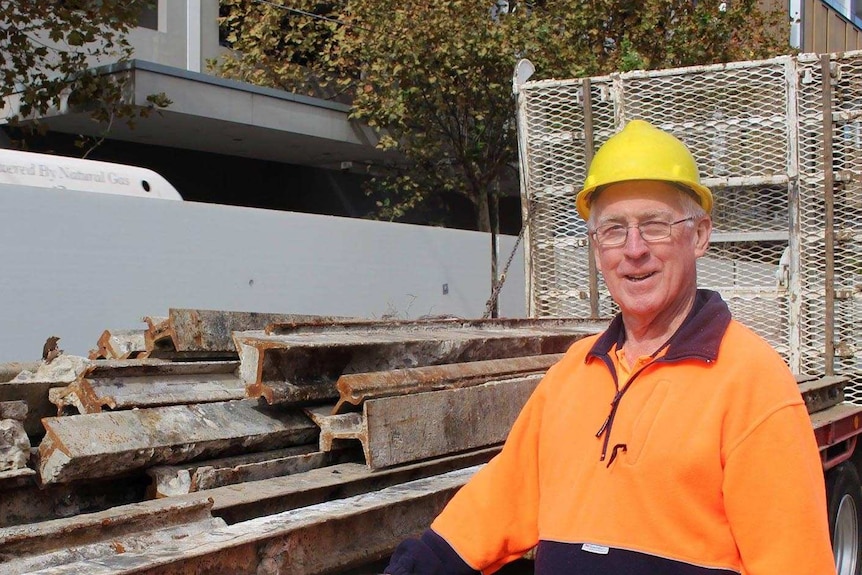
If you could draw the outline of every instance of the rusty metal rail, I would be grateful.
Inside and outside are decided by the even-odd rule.
[[[340,395],[340,399],[333,409],[333,414],[345,413],[352,410],[366,400],[383,397],[477,385],[491,381],[531,373],[543,373],[563,357],[563,353],[505,359],[481,361],[376,372],[343,375],[336,381],[336,387]]]
[[[98,339],[96,349],[90,351],[89,355],[89,359],[95,360],[100,359],[133,359],[146,354],[146,348],[144,330],[105,330]]]
[[[263,452],[215,459],[173,466],[159,466],[148,469],[147,473],[153,478],[153,495],[158,498],[173,496],[247,482],[291,475],[346,462],[355,462],[362,461],[362,454],[356,450],[345,449],[326,452],[318,452],[318,446],[311,444]]]
[[[65,414],[71,409],[81,414],[98,413],[106,409],[110,410],[235,400],[245,398],[245,387],[236,374],[238,363],[234,361],[215,361],[217,362],[107,364],[93,366],[85,373],[83,378],[65,387],[50,389],[48,393],[50,401],[58,407],[58,414]]]
[[[25,421],[28,409],[25,401],[0,401],[0,486],[16,486],[27,477],[36,473],[28,467],[31,451],[30,441],[25,431],[23,423]]]
[[[369,320],[348,318],[345,322],[330,318],[308,321],[276,322],[266,325],[265,332],[270,335],[284,335],[317,334],[340,332],[350,332],[362,334],[373,332],[382,332],[455,330],[459,329],[472,330],[521,330],[528,329],[553,330],[559,328],[565,330],[575,328],[589,331],[606,326],[607,322],[589,319],[571,318],[513,318],[467,319],[451,317],[410,320]]]
[[[499,445],[494,447],[471,451],[381,470],[371,470],[363,463],[344,463],[310,470],[303,473],[209,489],[186,495],[178,495],[174,499],[181,500],[208,497],[213,500],[213,514],[231,524],[337,499],[367,493],[414,480],[486,463],[500,451]]]
[[[362,444],[367,464],[371,469],[379,469],[503,442],[522,407],[541,379],[541,375],[489,382],[476,386],[367,400],[363,405],[363,413],[334,414],[326,407],[305,410],[320,428],[320,447],[323,452],[344,445],[344,440],[357,440]]]
[[[178,501],[165,499],[123,506],[95,513],[43,522],[39,524],[4,528],[0,529],[0,575],[17,575],[72,564],[82,560],[95,560],[129,552],[145,552],[149,548],[162,546],[197,533],[208,532],[225,526],[225,521],[211,516],[212,501],[206,498]]]
[[[265,331],[236,332],[234,338],[240,357],[240,377],[247,384],[247,397],[263,397],[271,405],[332,401],[339,397],[335,384],[341,375],[495,359],[501,359],[563,352],[576,340],[598,332],[604,324],[600,322],[554,319],[550,320],[436,320],[425,322],[357,322],[324,326],[315,324],[271,326]]]
[[[168,317],[158,316],[146,316],[141,319],[146,323],[147,327],[144,334],[145,340],[145,347],[148,353],[158,349],[170,349],[174,347],[169,332],[170,326]]]
[[[234,575],[274,575],[282,572],[297,575],[314,575],[348,570],[385,557],[404,536],[420,533],[451,497],[479,468],[471,467],[382,489],[371,493],[327,502],[231,525],[204,533],[196,533],[164,545],[155,544],[146,549],[87,559],[56,567],[50,572],[54,575],[87,573],[93,575],[150,574],[180,575],[201,573],[204,565],[207,573],[230,573]]]
[[[31,371],[36,369],[40,362],[8,362],[6,363],[0,363],[0,383],[4,383],[10,381],[23,371],[27,370]]]
[[[415,322],[373,322],[336,318],[171,310],[170,318],[149,318],[144,338],[156,353],[196,360],[224,352],[224,341],[248,343],[249,353],[236,361],[167,361],[151,358],[86,361],[71,381],[27,383],[41,401],[50,396],[62,413],[74,407],[81,415],[45,417],[39,425],[45,435],[26,478],[0,478],[0,526],[1,575],[15,572],[86,573],[194,573],[206,565],[215,572],[318,573],[346,570],[385,557],[405,534],[422,530],[456,489],[452,476],[465,477],[464,468],[485,463],[498,452],[512,422],[540,378],[571,343],[604,327],[600,322],[559,320],[427,320]],[[279,395],[273,408],[257,400],[266,393],[249,393],[255,384]],[[277,551],[286,545],[306,553],[328,554],[325,558],[309,560]],[[353,428],[335,434],[333,425],[344,417],[359,417]],[[325,433],[300,409],[288,404],[299,402],[312,411]],[[240,374],[259,372],[273,377],[250,383]],[[341,391],[340,409],[362,412],[331,414]],[[352,431],[361,434],[360,443],[345,441]],[[431,476],[453,473],[447,480]],[[253,324],[258,330],[236,330]],[[418,491],[408,482],[420,480]]]
[[[228,402],[188,405],[100,413],[71,417],[56,417],[43,419],[46,434],[39,448],[39,473],[44,484],[118,475],[160,464],[173,464],[200,458],[234,455],[240,452],[261,451],[315,442],[319,433],[315,425],[302,413],[292,410],[275,412],[260,409],[256,401],[245,400]]]
[[[343,321],[348,318],[299,314],[287,314],[171,308],[167,317],[153,317],[145,318],[148,327],[144,334],[145,348],[151,357],[187,357],[203,358],[208,357],[226,357],[235,356],[237,352],[232,340],[232,332],[264,329],[267,325],[277,323],[302,323],[314,321],[324,325],[335,321]]]

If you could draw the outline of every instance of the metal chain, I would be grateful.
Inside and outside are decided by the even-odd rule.
[[[498,298],[501,290],[506,279],[507,273],[512,262],[517,252],[519,246],[525,234],[528,225],[531,221],[533,212],[532,205],[532,200],[527,203],[527,217],[523,223],[513,248],[500,276],[493,287],[491,294],[486,304],[485,311],[481,319],[489,319],[491,315],[494,305]]]

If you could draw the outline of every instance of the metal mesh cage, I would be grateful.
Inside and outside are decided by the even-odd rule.
[[[844,373],[862,384],[862,364],[855,350],[862,345],[862,117],[862,51],[822,57],[814,55],[787,56],[769,60],[646,72],[641,71],[587,79],[526,82],[517,86],[522,159],[524,204],[527,215],[529,308],[532,316],[610,317],[617,309],[590,260],[586,226],[576,213],[574,199],[594,150],[632,119],[644,119],[676,135],[689,147],[698,162],[703,182],[714,191],[713,232],[709,251],[698,263],[699,286],[720,291],[736,317],[768,340],[798,374]],[[846,392],[851,399],[862,400],[862,385],[855,383]],[[828,61],[829,82],[824,91],[822,71],[824,58]],[[831,161],[823,162],[831,147]],[[826,215],[834,204],[834,217]]]

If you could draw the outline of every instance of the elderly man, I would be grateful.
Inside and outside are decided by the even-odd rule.
[[[696,288],[696,260],[706,253],[711,231],[712,194],[701,184],[693,157],[678,138],[636,119],[598,150],[575,206],[587,223],[597,263],[620,312],[603,334],[577,342],[541,382],[516,421],[501,453],[463,487],[420,539],[402,542],[386,570],[393,575],[491,573],[536,546],[535,572],[540,575],[827,575],[835,573],[828,528],[822,469],[810,421],[794,379],[779,355],[762,339],[733,319],[718,293]]]

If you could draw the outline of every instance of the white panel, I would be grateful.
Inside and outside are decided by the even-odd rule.
[[[405,319],[430,314],[450,314],[466,317],[482,317],[490,290],[489,236],[476,232],[187,202],[172,202],[80,192],[8,186],[0,190],[0,263],[0,362],[38,360],[46,337],[61,336],[61,346],[66,352],[84,356],[105,329],[142,329],[142,315],[165,315],[170,307],[379,317],[389,313]],[[520,253],[509,273],[501,298],[501,316],[523,317],[525,308],[523,260]],[[507,259],[516,238],[506,237],[501,241],[501,267]]]
[[[200,0],[187,0],[187,8],[186,59],[186,69],[196,72],[201,72],[201,5]]]

